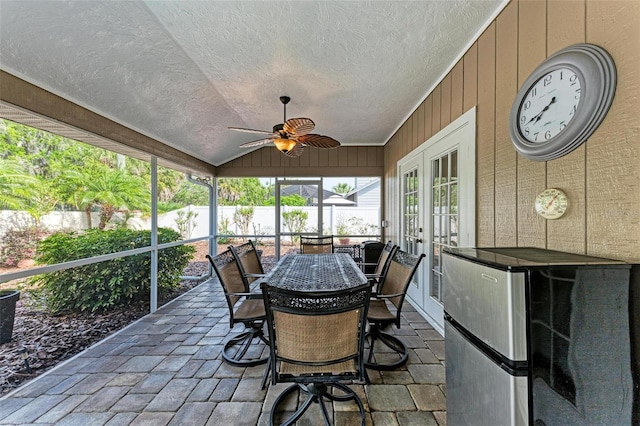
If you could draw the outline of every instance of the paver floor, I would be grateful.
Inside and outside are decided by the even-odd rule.
[[[0,400],[0,425],[154,425],[268,425],[272,402],[289,384],[268,385],[264,391],[260,387],[265,365],[241,369],[222,362],[221,351],[224,343],[231,334],[242,331],[241,324],[229,330],[228,311],[220,285],[215,279],[210,279],[179,298],[18,389]],[[406,302],[401,329],[391,330],[411,347],[408,364],[396,370],[383,372],[368,370],[370,385],[352,385],[362,398],[367,414],[367,425],[445,425],[444,344],[442,337]],[[348,403],[331,404],[335,425],[360,425],[356,405]],[[323,425],[319,407],[315,404],[299,421],[298,425]],[[295,411],[296,400],[287,401],[286,410]],[[257,350],[269,351],[264,345],[256,345]]]

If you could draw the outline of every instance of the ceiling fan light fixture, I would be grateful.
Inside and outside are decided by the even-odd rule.
[[[283,152],[285,153],[290,151],[295,147],[297,142],[295,140],[291,139],[282,138],[278,138],[273,140],[273,142],[279,151]]]

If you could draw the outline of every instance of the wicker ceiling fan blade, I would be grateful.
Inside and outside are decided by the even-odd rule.
[[[315,127],[315,123],[311,119],[307,118],[292,118],[287,120],[286,120],[283,126],[283,130],[287,133],[291,135],[298,136],[305,135],[312,131]]]
[[[300,143],[296,143],[296,145],[290,150],[286,152],[282,151],[281,151],[284,155],[292,158],[296,158],[301,156],[303,152],[304,148],[304,145]]]
[[[273,142],[274,137],[270,138],[268,138],[251,141],[244,143],[239,146],[241,148],[245,148],[259,146],[267,144]]]
[[[234,127],[228,127],[229,130],[251,133],[257,133],[261,134],[274,135],[274,131],[268,131],[251,129]]]
[[[326,149],[336,148],[342,145],[338,141],[330,137],[322,135],[314,134],[306,134],[298,138],[299,142],[307,146]]]

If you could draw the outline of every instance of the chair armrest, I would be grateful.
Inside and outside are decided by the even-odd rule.
[[[404,295],[406,293],[397,293],[395,294],[382,294],[384,295],[377,294],[376,297],[380,299],[388,299]]]

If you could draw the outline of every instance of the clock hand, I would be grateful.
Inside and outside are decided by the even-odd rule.
[[[555,103],[556,99],[556,97],[553,97],[548,105],[547,105],[541,110],[542,111],[530,119],[529,123],[531,123],[533,121],[534,123],[539,121],[541,118],[544,112],[548,110],[551,104]]]

